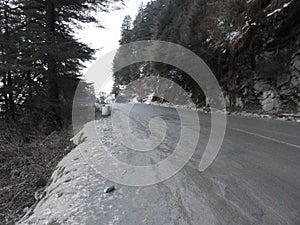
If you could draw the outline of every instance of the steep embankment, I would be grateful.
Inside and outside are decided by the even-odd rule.
[[[121,44],[138,40],[151,39],[170,41],[183,45],[201,56],[214,72],[224,92],[226,98],[228,109],[254,112],[283,113],[298,113],[300,108],[300,24],[298,16],[300,12],[300,1],[292,0],[248,0],[234,1],[230,0],[222,1],[218,0],[200,1],[176,0],[172,1],[154,1],[142,8],[133,23],[133,27],[128,26],[122,30]],[[169,78],[180,84],[187,92],[192,93],[193,100],[200,106],[207,104],[202,93],[192,80],[186,76],[183,72],[166,65],[144,63],[142,74],[147,75],[154,74]],[[141,65],[134,65],[115,74],[115,92],[118,93],[120,85],[125,85],[139,77]]]

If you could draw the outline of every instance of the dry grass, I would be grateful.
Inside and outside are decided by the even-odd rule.
[[[23,216],[26,212],[36,201],[45,188],[50,177],[58,162],[75,146],[69,141],[71,136],[68,131],[55,132],[46,137],[37,136],[27,144],[26,139],[19,130],[13,127],[5,126],[1,126],[0,133],[0,224],[14,224],[16,220]]]

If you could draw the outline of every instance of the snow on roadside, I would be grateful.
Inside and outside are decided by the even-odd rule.
[[[15,224],[19,225],[42,224],[72,224],[76,225],[87,224],[89,220],[94,217],[93,213],[93,209],[100,208],[99,216],[106,214],[110,211],[110,202],[119,199],[123,196],[121,191],[117,192],[113,195],[108,195],[103,191],[105,187],[112,183],[99,175],[91,166],[89,159],[94,158],[98,159],[101,155],[101,150],[102,146],[99,137],[104,141],[110,141],[102,134],[94,134],[95,127],[103,132],[109,129],[109,122],[105,123],[92,121],[84,125],[84,128],[71,140],[78,146],[73,150],[59,162],[56,169],[49,180],[49,185],[45,190],[42,197],[28,212],[20,221]],[[93,195],[93,193],[98,193],[96,199]]]
[[[258,113],[242,111],[240,112],[230,112],[230,114],[227,110],[226,114],[242,116],[247,117],[260,118],[267,119],[271,119],[285,121],[291,121],[300,123],[300,113],[296,114],[291,114],[286,113],[280,114],[274,114]],[[154,105],[162,107],[165,107],[178,109],[195,110],[199,112],[208,113],[209,113],[210,109],[206,108],[208,107],[196,108],[193,104],[189,105],[178,105],[167,103],[150,102],[146,104]],[[224,113],[221,111],[213,111],[216,113]]]
[[[190,110],[197,110],[197,109],[194,104],[186,105],[178,105],[166,102],[164,103],[155,102],[151,101],[147,101],[149,102],[145,102],[144,104],[154,105],[157,106],[169,108],[183,109]]]
[[[247,117],[252,117],[259,118],[270,119],[284,121],[290,121],[300,123],[300,113],[296,114],[284,114],[286,113],[280,114],[272,114],[256,113],[241,111],[243,112],[232,112],[231,115],[237,115]]]

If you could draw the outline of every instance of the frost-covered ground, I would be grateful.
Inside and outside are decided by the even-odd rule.
[[[97,136],[91,131],[95,130],[99,121],[93,121],[87,124],[86,124],[82,131],[73,138],[73,142],[78,145],[75,149],[70,152],[58,165],[56,170],[52,175],[50,184],[46,189],[41,199],[34,208],[34,209],[28,212],[17,224],[71,224],[73,225],[92,224],[88,222],[93,220],[93,215],[91,215],[92,209],[96,209],[105,213],[111,208],[109,202],[119,198],[123,194],[119,191],[112,195],[105,194],[103,191],[105,186],[110,184],[108,181],[97,174],[88,162],[88,158],[94,157],[98,154],[98,150],[101,146]],[[101,131],[107,130],[108,123],[101,123]],[[108,224],[114,224],[113,219],[107,223]],[[104,134],[100,137],[105,141]]]

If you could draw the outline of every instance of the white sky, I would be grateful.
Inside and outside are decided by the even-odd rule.
[[[119,47],[119,43],[118,42],[120,38],[121,31],[121,27],[123,20],[126,15],[130,15],[134,21],[134,19],[138,11],[140,4],[142,3],[146,4],[149,0],[125,0],[126,7],[124,9],[115,11],[108,13],[99,13],[99,19],[102,23],[105,29],[98,28],[94,25],[87,25],[84,29],[79,31],[78,34],[79,38],[85,43],[89,45],[93,48],[100,49],[95,55],[96,59],[109,52]],[[111,90],[113,83],[112,76],[107,82],[104,89],[102,91],[109,93]],[[86,63],[88,69],[92,62]],[[95,80],[91,80],[87,79],[88,82],[96,82]]]

